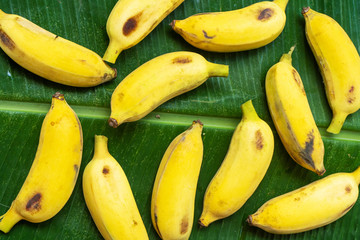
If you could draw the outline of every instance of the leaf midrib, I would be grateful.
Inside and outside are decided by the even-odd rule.
[[[171,113],[154,111],[139,121],[151,123],[187,126],[193,121],[199,119],[203,123],[205,128],[209,128],[233,130],[236,128],[241,119],[239,118],[220,117],[196,115],[177,113]],[[0,111],[46,114],[49,110],[50,104],[45,103],[12,101],[0,100]],[[107,120],[110,115],[110,108],[89,106],[71,105],[72,109],[75,111],[79,118],[83,118],[102,119]],[[342,129],[339,134],[335,135],[328,133],[325,126],[318,126],[322,137],[323,138],[345,141],[351,141],[360,142],[360,131]]]

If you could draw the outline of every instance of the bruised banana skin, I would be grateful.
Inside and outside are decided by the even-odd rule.
[[[240,209],[246,201],[250,198],[262,180],[270,164],[273,155],[274,147],[274,138],[271,130],[267,123],[260,119],[255,110],[250,100],[241,106],[243,114],[242,120],[236,128],[231,141],[229,149],[223,162],[216,174],[211,181],[206,191],[204,199],[203,210],[199,222],[201,226],[206,227],[211,223],[219,219],[225,218],[231,215]]]
[[[285,9],[289,0],[276,0],[272,1],[264,1],[256,3],[244,8],[236,10],[223,12],[214,12],[197,14],[189,17],[183,20],[174,20],[171,25],[175,32],[179,34],[189,43],[195,47],[203,50],[217,52],[232,52],[249,50],[259,48],[268,44],[276,39],[280,35],[284,28],[286,21]]]
[[[161,161],[156,177],[153,189],[151,205],[151,216],[153,225],[160,237],[164,240],[182,240],[189,239],[193,223],[195,198],[197,183],[202,162],[203,154],[203,144],[201,136],[203,126],[200,121],[194,121],[191,127],[173,140],[167,149]]]
[[[328,176],[303,187],[272,199],[267,202],[257,210],[257,212],[249,216],[247,221],[250,225],[258,227],[268,232],[278,234],[289,234],[303,232],[324,226],[335,221],[343,216],[353,207],[357,200],[358,196],[358,185],[360,181],[360,167],[352,173],[336,173]]]
[[[108,140],[106,136],[95,135],[95,150],[93,158],[85,168],[83,176],[83,191],[86,204],[99,231],[106,240],[126,239],[141,240],[145,240],[149,238],[139,212],[128,180],[123,170],[119,164],[110,154],[107,146]]]
[[[79,120],[74,112],[66,102],[62,94],[57,93],[53,96],[51,107],[43,122],[41,130],[39,143],[35,158],[27,177],[15,200],[12,203],[10,208],[4,215],[0,217],[0,230],[7,234],[19,220],[24,220],[35,223],[43,222],[51,218],[57,214],[67,202],[74,188],[77,179],[82,157],[83,142],[82,129]]]
[[[106,27],[110,42],[108,47],[103,57],[104,60],[111,63],[115,63],[117,58],[121,51],[129,48],[135,45],[145,38],[163,19],[181,4],[185,0],[158,0],[154,1],[142,0],[119,0],[111,12],[108,19]]]
[[[316,173],[322,176],[325,172],[323,161],[324,157],[324,145],[321,136],[314,119],[309,105],[302,81],[298,72],[292,65],[292,60],[291,55],[294,49],[293,46],[288,54],[283,54],[279,62],[270,68],[266,76],[265,86],[267,99],[270,112],[274,123],[281,140],[288,153],[299,165]]]
[[[174,52],[162,55],[151,60],[140,66],[121,81],[114,91],[111,98],[111,115],[109,121],[109,125],[115,128],[125,122],[135,121],[141,119],[157,107],[168,100],[193,89],[199,86],[210,77],[217,76],[228,76],[229,70],[229,66],[207,62],[204,57],[196,53],[182,51],[184,52]]]
[[[333,19],[325,14],[319,13],[307,7],[303,9],[302,13],[305,19],[305,28],[307,40],[317,61],[319,67],[324,81],[327,98],[333,113],[333,117],[327,131],[334,134],[339,133],[347,116],[357,111],[360,107],[360,57],[358,51],[349,37],[342,27]]]
[[[111,80],[115,78],[117,74],[116,70],[105,64],[101,57],[94,52],[86,48],[51,33],[20,16],[11,14],[7,14],[0,10],[0,46],[8,56],[21,66],[35,74],[51,81],[70,86],[79,87],[92,87]]]

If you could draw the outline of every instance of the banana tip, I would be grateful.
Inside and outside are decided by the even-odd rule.
[[[64,94],[59,93],[61,92],[56,92],[52,97],[57,99],[60,100],[64,100]]]
[[[200,226],[200,228],[205,228],[209,226],[205,224],[202,222],[202,219],[199,219],[198,223]]]
[[[246,220],[247,223],[251,226],[253,226],[252,215],[251,216],[250,214]]]
[[[203,126],[203,123],[198,119],[199,120],[195,120],[194,119],[193,124],[201,124],[199,125]]]
[[[316,170],[316,173],[320,176],[321,176],[327,171],[324,169],[320,169],[322,170]]]
[[[309,5],[308,7],[303,7],[302,12],[303,15],[307,13],[310,9]]]
[[[115,128],[117,128],[119,125],[116,119],[112,118],[111,117],[108,121],[110,127]]]
[[[173,20],[169,25],[174,29],[176,21],[177,20]]]

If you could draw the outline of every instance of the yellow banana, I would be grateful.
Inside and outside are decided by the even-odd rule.
[[[274,149],[274,140],[272,132],[268,124],[259,118],[250,100],[241,106],[243,114],[242,120],[237,127],[232,137],[229,149],[223,162],[207,188],[204,199],[203,211],[199,221],[200,225],[206,227],[211,223],[219,219],[225,218],[231,215],[241,208],[254,192],[263,178],[270,164]]]
[[[264,1],[256,3],[244,8],[232,11],[204,13],[194,15],[182,20],[174,20],[171,24],[174,30],[179,34],[189,43],[195,47],[208,51],[221,52],[229,52],[242,51],[259,48],[268,44],[276,39],[280,35],[284,28],[286,21],[285,9],[289,0],[276,0],[272,1]]]
[[[321,136],[317,127],[310,108],[306,95],[302,81],[298,72],[292,65],[292,60],[291,55],[294,49],[293,46],[288,54],[283,54],[279,62],[270,68],[266,76],[265,88],[269,109],[275,126],[283,144],[290,156],[300,165],[320,175],[324,174],[325,170],[323,163],[324,153],[324,145]]]
[[[89,210],[96,225],[103,237],[107,240],[123,239],[142,240],[148,239],[147,233],[138,209],[127,178],[123,170],[117,161],[109,154],[107,145],[108,139],[104,136],[95,136],[95,149],[93,159],[89,162],[84,171],[83,178],[83,191],[86,203]]]
[[[23,219],[35,223],[46,221],[56,215],[66,203],[72,192],[76,182],[81,162],[82,154],[83,142],[81,125],[75,113],[66,102],[62,94],[57,93],[53,96],[51,107],[43,122],[41,130],[39,143],[35,158],[27,177],[15,200],[12,203],[10,208],[4,215],[0,217],[0,230],[6,233],[19,221]]]
[[[158,0],[154,1],[142,0],[119,0],[109,15],[106,27],[110,42],[108,47],[103,57],[104,60],[111,63],[115,63],[117,58],[121,51],[129,48],[135,45],[145,38],[164,18],[181,4],[185,0]]]
[[[209,62],[199,54],[190,52],[174,52],[159,56],[147,62],[132,72],[124,79],[120,83],[113,92],[111,99],[111,115],[109,121],[109,125],[116,128],[122,123],[134,121],[141,119],[161,104],[174,97],[198,87],[210,77],[215,76],[228,76],[229,69],[227,65],[214,64]]]
[[[201,136],[202,128],[202,123],[199,121],[194,121],[191,127],[173,140],[167,149],[161,161],[156,177],[153,189],[151,205],[151,214],[153,225],[160,237],[164,240],[184,240],[189,238],[193,223],[195,198],[197,183],[203,156],[203,144]]]
[[[88,87],[95,86],[108,81],[116,77],[116,69],[113,69],[106,65],[99,55],[90,50],[51,33],[20,16],[11,14],[7,14],[0,10],[0,46],[6,54],[22,67],[44,78],[61,84],[78,87]]]
[[[348,212],[353,207],[357,200],[358,196],[358,185],[360,181],[360,167],[352,173],[337,173],[328,176],[303,187],[272,199],[268,201],[263,205],[253,214],[248,217],[247,222],[251,225],[261,228],[267,232],[279,234],[285,234],[298,233],[324,226],[340,218]]]
[[[308,7],[303,9],[302,14],[304,15],[306,26],[305,24],[306,37],[319,66],[324,81],[327,98],[333,113],[333,117],[327,131],[335,134],[339,133],[347,116],[357,111],[360,107],[360,57],[356,48],[349,37],[344,30],[335,20],[328,16],[317,12]]]

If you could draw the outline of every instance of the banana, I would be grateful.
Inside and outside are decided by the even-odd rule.
[[[109,45],[103,57],[104,60],[114,64],[121,51],[129,48],[135,45],[145,38],[163,19],[181,4],[185,0],[158,0],[154,1],[142,0],[119,0],[111,12],[108,18],[106,28],[110,41]]]
[[[123,239],[142,240],[149,239],[146,230],[139,212],[131,189],[127,178],[123,170],[117,161],[109,154],[107,145],[108,141],[107,137],[95,135],[95,149],[93,158],[86,167],[83,174],[83,191],[85,200],[88,208],[96,225],[103,237],[107,240]]]
[[[0,10],[0,46],[7,55],[22,67],[44,78],[61,84],[78,87],[89,87],[98,85],[111,80],[116,77],[116,70],[106,65],[99,55],[90,50],[51,33],[20,16],[11,14],[7,14]]]
[[[272,199],[268,201],[263,205],[253,214],[248,217],[247,221],[250,225],[258,227],[268,232],[278,234],[289,234],[302,232],[321,227],[335,221],[343,216],[353,207],[357,200],[358,196],[358,185],[360,181],[360,168],[351,173],[339,173],[333,174],[298,189]]]
[[[219,219],[225,218],[231,215],[241,208],[254,192],[263,178],[270,164],[274,149],[274,140],[272,132],[268,124],[259,118],[250,100],[241,106],[243,114],[242,120],[238,125],[232,137],[229,149],[223,162],[207,188],[204,199],[203,210],[199,222],[201,226],[206,227],[211,223]]]
[[[182,20],[175,20],[171,23],[173,30],[179,34],[189,43],[195,47],[203,50],[217,52],[232,52],[249,50],[259,48],[272,42],[280,35],[284,28],[286,21],[285,9],[289,0],[276,0],[272,1],[262,1],[241,9],[231,11],[203,13],[194,15]]]
[[[323,164],[324,154],[324,145],[321,136],[317,127],[310,108],[306,95],[302,81],[298,72],[292,65],[292,60],[291,55],[295,47],[292,47],[289,53],[282,56],[280,62],[271,67],[267,73],[265,83],[266,93],[269,109],[274,123],[280,138],[289,155],[300,165],[320,175],[324,175],[325,169]]]
[[[195,198],[197,183],[203,156],[203,144],[201,134],[203,127],[201,121],[194,121],[191,127],[173,140],[167,149],[161,161],[156,177],[153,189],[151,204],[151,215],[153,225],[160,237],[164,240],[184,240],[189,238],[193,223]]]
[[[347,116],[357,111],[360,107],[360,57],[356,48],[349,37],[344,30],[335,20],[328,16],[317,12],[307,7],[302,10],[305,21],[305,25],[306,37],[309,44],[320,68],[326,91],[327,99],[332,110],[333,114],[331,123],[327,129],[328,132],[336,134],[339,133]]]
[[[118,127],[121,123],[135,121],[141,119],[161,104],[174,97],[198,87],[210,77],[215,76],[228,76],[229,70],[227,65],[214,64],[209,62],[199,54],[190,52],[173,52],[156,57],[140,66],[121,81],[114,91],[111,98],[111,115],[109,121],[109,125],[114,128]]]
[[[62,94],[57,93],[53,95],[51,107],[44,120],[42,125],[38,147],[35,158],[27,177],[16,198],[12,203],[10,208],[4,215],[0,217],[0,230],[5,233],[9,232],[14,225],[21,220],[26,220],[30,222],[37,223],[45,221],[51,218],[57,214],[67,202],[74,188],[77,178],[81,162],[83,145],[82,129],[79,120],[74,112],[66,102]]]

